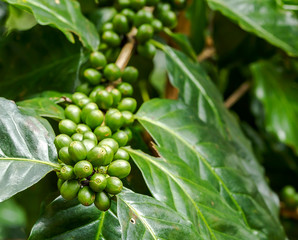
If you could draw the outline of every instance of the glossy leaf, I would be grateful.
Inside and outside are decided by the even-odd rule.
[[[6,2],[15,6],[26,10],[32,12],[38,23],[42,25],[48,25],[53,26],[57,28],[64,33],[70,42],[74,43],[75,41],[73,34],[77,35],[82,43],[85,47],[91,50],[96,50],[99,44],[99,37],[95,27],[87,18],[85,18],[81,12],[79,3],[77,1],[61,0],[57,1],[39,0],[28,0],[24,1],[14,0],[5,0]]]
[[[122,239],[163,239],[179,240],[184,239],[196,239],[200,240],[202,238],[193,229],[192,223],[184,219],[181,215],[162,203],[151,197],[131,192],[126,190],[121,192],[117,197],[118,201],[117,200],[118,215],[122,230]]]
[[[54,139],[53,133],[48,131],[36,118],[30,116],[22,115],[18,109],[14,102],[1,98],[0,99],[0,153],[0,202],[31,186],[37,182],[49,172],[56,168],[60,168],[57,162],[57,156],[56,149],[53,143]]]
[[[284,233],[279,221],[272,213],[264,201],[252,176],[246,170],[243,156],[236,151],[232,143],[226,140],[214,126],[204,122],[193,116],[193,109],[180,102],[168,100],[160,100],[156,99],[144,104],[137,114],[138,121],[146,128],[160,148],[157,149],[165,159],[157,160],[148,157],[136,160],[136,156],[132,155],[142,171],[152,193],[158,200],[167,202],[168,205],[187,216],[195,225],[199,226],[203,239],[225,239],[224,235],[236,236],[236,239],[285,239]],[[235,233],[232,229],[243,229]],[[217,232],[223,233],[221,237],[217,236]],[[137,152],[138,157],[143,156]],[[214,198],[214,205],[211,203]],[[197,216],[193,215],[196,211]],[[217,219],[216,223],[212,222]]]
[[[255,84],[254,93],[257,99],[261,101],[264,107],[265,117],[265,126],[267,131],[273,134],[281,141],[291,146],[298,155],[298,128],[297,124],[298,108],[297,101],[298,103],[298,84],[289,76],[285,72],[279,65],[269,62],[262,61],[254,64],[251,67]]]
[[[217,129],[226,140],[233,146],[233,150],[241,157],[241,161],[245,169],[245,172],[251,176],[251,179],[257,187],[260,194],[274,218],[278,220],[279,208],[279,204],[277,196],[271,191],[264,177],[264,170],[259,164],[253,153],[251,146],[251,144],[244,135],[238,123],[234,117],[225,107],[221,96],[215,86],[200,65],[192,62],[183,54],[168,47],[162,47],[167,57],[167,67],[171,83],[179,89],[179,95],[180,99],[189,106],[197,117],[204,122],[210,124]]]
[[[235,21],[245,30],[253,33],[262,38],[263,38],[272,44],[283,49],[289,54],[293,56],[298,56],[298,43],[297,39],[298,33],[298,18],[295,12],[287,11],[278,6],[275,0],[260,1],[256,0],[244,0],[240,1],[234,0],[207,0],[207,1],[212,9],[221,11],[221,13]]]
[[[20,108],[24,110],[27,109],[31,109],[35,111],[38,116],[52,118],[58,120],[64,119],[65,118],[64,113],[64,109],[60,106],[56,104],[48,98],[34,98],[26,100],[20,102],[16,102],[20,110]]]
[[[77,199],[70,201],[66,201],[61,197],[59,197],[49,204],[42,215],[33,227],[30,235],[29,240],[63,240],[67,239],[78,240],[84,239],[93,240],[120,240],[121,238],[120,226],[117,218],[116,209],[116,204],[112,204],[112,207],[106,212],[101,212],[93,205],[87,207],[80,204]]]

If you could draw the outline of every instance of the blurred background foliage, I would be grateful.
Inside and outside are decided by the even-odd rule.
[[[205,1],[190,1],[189,8],[179,16],[179,24],[176,30],[187,35],[195,53],[226,100],[243,84],[248,84],[248,90],[230,108],[238,118],[246,135],[251,141],[256,155],[265,169],[269,184],[274,191],[280,194],[284,186],[291,185],[298,189],[297,175],[298,171],[298,123],[298,63],[297,58],[291,57],[284,51],[252,33],[245,31],[234,21],[217,11],[212,11]],[[60,31],[51,27],[38,25],[32,14],[0,2],[0,96],[19,101],[23,100],[47,90],[65,92],[73,92],[76,86],[80,83],[81,69],[86,61],[87,52],[82,49],[80,42],[77,38],[74,44],[70,43]],[[56,188],[55,174],[53,172],[36,185],[18,194],[11,199],[0,204],[0,239],[25,239],[44,206],[58,195]],[[164,54],[159,51],[153,60],[145,60],[136,55],[131,59],[130,64],[136,66],[140,66],[140,80],[137,87],[136,94],[139,103],[155,97],[175,97],[175,92],[169,87]],[[93,0],[80,1],[82,11],[95,25],[98,31],[104,22],[108,20],[115,14],[113,9],[106,7],[110,1],[100,1],[100,8],[97,7]],[[287,209],[282,206],[281,217],[284,226],[290,239],[298,239],[298,218],[297,209]],[[148,194],[148,190],[143,181],[135,181],[141,178],[140,172],[134,167],[132,176],[126,184],[135,191]],[[135,139],[131,146],[150,152],[143,140],[142,129],[138,126],[134,131]],[[170,45],[177,46],[177,42],[169,39]]]

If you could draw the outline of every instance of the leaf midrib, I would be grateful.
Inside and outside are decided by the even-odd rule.
[[[28,163],[30,162],[40,164],[48,165],[57,169],[59,169],[61,165],[49,162],[41,161],[43,160],[33,159],[20,158],[10,157],[0,157],[0,160],[9,161],[17,161],[28,162]]]
[[[168,132],[174,136],[187,146],[187,148],[191,150],[195,155],[199,157],[204,164],[206,165],[209,170],[213,175],[221,184],[228,194],[238,210],[241,214],[244,220],[245,224],[249,227],[246,217],[242,209],[236,200],[233,196],[231,192],[222,179],[217,175],[213,169],[213,168],[205,158],[191,146],[188,142],[173,131],[165,126],[166,125],[157,122],[145,117],[141,117],[137,115],[136,118],[137,119],[140,121],[147,121],[147,122],[152,124],[158,126]]]

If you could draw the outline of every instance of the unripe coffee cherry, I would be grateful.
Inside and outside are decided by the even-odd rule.
[[[122,82],[124,83],[120,83],[117,87],[117,88],[121,93],[123,97],[127,97],[132,96],[133,92],[133,88],[131,84],[126,82]]]
[[[87,114],[86,117],[86,123],[91,129],[95,129],[96,127],[100,126],[104,119],[104,116],[101,110],[93,110]]]
[[[102,91],[97,92],[96,97],[96,102],[98,106],[102,109],[106,110],[110,108],[112,106],[113,102],[113,98],[112,94],[105,90],[100,90]]]
[[[124,178],[128,176],[131,170],[131,167],[129,162],[125,160],[116,160],[112,162],[111,163],[108,168],[108,172],[107,173],[111,176],[118,177],[120,179]]]
[[[66,180],[62,185],[60,189],[60,192],[63,198],[67,200],[71,200],[75,198],[76,198],[78,192],[80,188],[80,185],[78,181],[76,180]]]
[[[131,0],[130,3],[131,8],[136,11],[139,10],[145,6],[146,2],[146,0]]]
[[[122,10],[121,13],[122,14],[125,16],[126,16],[127,19],[130,24],[131,24],[133,23],[135,14],[134,11],[128,8],[126,8]]]
[[[177,23],[177,18],[175,12],[171,11],[163,11],[159,16],[159,18],[164,26],[169,27],[171,29],[175,27],[176,27]]]
[[[72,141],[71,137],[65,134],[60,134],[55,137],[54,143],[58,151],[62,148],[64,147],[68,147]]]
[[[74,134],[76,132],[77,124],[72,121],[68,119],[64,119],[59,122],[59,129],[60,133],[66,134],[70,136]]]
[[[112,148],[107,145],[103,145],[100,147],[103,147],[106,151],[105,162],[101,165],[106,166],[111,163],[111,162],[113,159],[114,153],[112,149]]]
[[[100,69],[104,67],[107,63],[107,61],[103,53],[96,51],[92,53],[91,52],[91,56],[90,54],[89,60],[92,66],[93,67],[97,69]],[[110,29],[108,30],[113,30],[111,29]],[[113,24],[112,27],[113,29]],[[109,24],[111,24],[110,22]]]
[[[154,19],[151,24],[153,28],[155,33],[158,33],[162,31],[163,27],[163,25],[161,21],[157,19]]]
[[[105,175],[104,175],[100,173],[95,173],[90,179],[89,185],[92,190],[96,192],[100,192],[104,190],[106,186],[107,182]]]
[[[136,110],[137,104],[136,100],[133,98],[123,98],[120,103],[119,102],[118,109],[121,111],[129,111],[133,113]]]
[[[94,204],[95,198],[95,194],[88,186],[84,186],[86,187],[81,188],[78,193],[78,199],[81,204],[85,206],[90,206],[93,202]]]
[[[115,195],[121,192],[122,188],[123,188],[123,184],[121,180],[119,178],[115,177],[111,177],[107,178],[107,184],[105,190],[106,192],[110,194]]]
[[[90,94],[89,97],[93,102],[96,102],[96,98],[97,92],[102,91],[100,90],[105,90],[105,87],[101,85],[100,85],[96,87],[95,87]]]
[[[124,120],[123,126],[128,126],[132,124],[133,124],[134,120],[134,114],[132,112],[128,111],[123,111],[121,112]]]
[[[68,106],[65,109],[65,117],[70,120],[77,124],[80,123],[81,117],[81,109],[77,106],[72,104]]]
[[[83,74],[85,78],[90,84],[95,85],[99,84],[101,80],[102,76],[100,72],[95,69],[91,68],[89,68],[85,70]]]
[[[137,27],[141,26],[143,24],[151,24],[152,20],[153,20],[153,16],[152,13],[144,9],[142,9],[138,11],[134,18],[134,25]]]
[[[120,45],[121,41],[121,40],[118,34],[113,31],[109,30],[110,31],[105,31],[102,36],[102,40],[109,46],[112,47],[116,47]]]
[[[84,145],[87,151],[87,153],[93,148],[97,145],[96,144],[95,141],[88,139],[84,139],[82,142]]]
[[[132,139],[132,135],[133,135],[131,130],[129,130],[131,129],[127,127],[125,128],[124,129],[124,130],[128,136],[128,142]]]
[[[79,100],[77,104],[80,108],[82,108],[88,104],[88,103],[92,102],[90,98],[83,98]]]
[[[60,191],[62,184],[66,181],[60,178],[58,178],[57,185],[58,190]]]
[[[87,95],[89,95],[92,90],[90,84],[86,82],[85,83],[81,83],[76,89],[76,92],[81,92]]]
[[[112,63],[111,63],[107,65],[106,66],[104,69],[104,76],[105,76],[107,80],[112,81],[114,81],[120,78],[121,76],[121,70],[116,64]]]
[[[113,151],[113,153],[116,153],[119,148],[119,145],[117,141],[112,138],[107,138],[103,139],[101,142],[100,141],[98,145],[101,146],[106,145],[110,147]]]
[[[107,126],[101,126],[97,127],[94,131],[94,135],[95,134],[98,140],[99,141],[104,140],[102,139],[110,137],[112,136],[112,132],[111,129]]]
[[[87,151],[83,143],[78,141],[73,141],[70,145],[68,149],[69,154],[71,158],[74,162],[78,162],[78,161],[86,159],[87,153]]]
[[[64,163],[68,165],[72,165],[74,163],[71,158],[68,151],[68,147],[64,147],[60,149],[59,152],[59,159]]]
[[[104,23],[101,29],[101,32],[112,31],[113,31],[113,24],[111,22],[108,22]]]
[[[104,147],[96,146],[90,150],[87,155],[87,160],[95,167],[101,166],[102,164],[103,166],[106,161],[106,158],[110,156],[107,155],[106,149]]]
[[[95,142],[96,145],[98,141],[97,142],[97,137],[94,133],[90,131],[91,132],[85,132],[83,136],[84,139],[89,139]]]
[[[137,33],[136,38],[139,43],[144,43],[149,40],[153,37],[154,31],[153,27],[149,24],[142,24],[138,29]]]
[[[106,112],[105,119],[105,124],[113,131],[115,131],[123,126],[124,120],[122,115],[120,111],[116,109],[110,109]],[[119,106],[123,100],[119,103],[118,107],[119,109]]]
[[[114,160],[124,160],[129,161],[130,157],[126,150],[122,149],[124,148],[119,148],[117,152],[116,152],[114,156]]]
[[[79,133],[76,133],[71,136],[71,137],[73,141],[82,141],[83,139],[83,134]]]
[[[147,42],[143,44],[139,44],[137,47],[137,50],[140,56],[142,56],[146,58],[151,59],[155,56],[156,52],[156,47],[152,44],[149,42]]]
[[[82,109],[81,116],[82,121],[85,122],[87,114],[93,110],[97,110],[98,108],[97,104],[93,102],[89,103]]]
[[[120,130],[120,131],[115,132],[112,136],[113,139],[116,140],[120,147],[124,146],[126,145],[128,141],[128,137],[126,133],[125,132]]]
[[[137,69],[135,67],[129,66],[125,68],[122,74],[122,80],[125,82],[132,83],[136,81],[138,77],[139,73]]]
[[[122,97],[122,96],[121,92],[117,89],[112,89],[110,93],[112,94],[113,98],[113,104],[112,106],[116,107],[120,101]]]
[[[77,133],[81,133],[82,134],[86,132],[91,131],[91,128],[85,124],[78,124],[76,130]]]
[[[74,171],[75,175],[79,178],[85,178],[91,175],[93,171],[93,167],[91,163],[85,160],[81,161],[80,161],[76,163],[74,167]]]
[[[75,104],[77,104],[81,98],[82,99],[87,98],[87,95],[83,93],[80,92],[76,92],[72,95],[72,99]]]
[[[124,34],[128,33],[130,29],[128,20],[125,15],[121,14],[116,14],[113,19],[112,21],[113,25],[114,31],[120,34]]]
[[[65,165],[61,167],[60,172],[61,179],[66,180],[74,179],[75,177],[74,170],[72,166],[68,165]]]
[[[110,208],[111,204],[111,202],[109,196],[104,192],[100,192],[96,194],[94,205],[101,211],[106,211]]]

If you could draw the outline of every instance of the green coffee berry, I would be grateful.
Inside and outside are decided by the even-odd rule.
[[[111,204],[111,202],[109,196],[104,192],[100,192],[96,194],[94,205],[101,211],[106,211],[110,208]]]
[[[117,152],[116,152],[114,156],[114,160],[124,160],[129,161],[130,157],[126,150],[122,149],[124,148],[119,148]]]
[[[132,139],[132,135],[133,135],[131,130],[129,130],[131,129],[127,127],[125,128],[124,129],[124,130],[126,133],[128,137],[128,142]]]
[[[112,47],[116,47],[120,45],[121,41],[121,40],[118,34],[110,30],[109,31],[105,31],[102,36],[102,40],[106,43],[107,43],[108,46]]]
[[[126,145],[128,141],[128,137],[126,133],[125,132],[120,130],[120,131],[115,132],[112,136],[113,139],[116,140],[119,145],[119,147],[125,146]]]
[[[84,139],[82,142],[84,145],[87,151],[87,153],[94,147],[96,146],[96,142],[92,140],[88,139]]]
[[[122,10],[121,13],[122,14],[125,16],[126,16],[127,19],[130,24],[131,24],[133,23],[135,14],[134,11],[130,10],[132,9],[126,8]]]
[[[77,106],[72,104],[68,106],[65,109],[64,114],[65,112],[65,117],[70,120],[77,124],[80,123],[81,117],[81,109]]]
[[[96,192],[100,192],[104,190],[106,186],[107,182],[105,175],[99,173],[95,173],[90,179],[89,185],[92,190]]]
[[[173,1],[173,5],[175,9],[180,10],[184,9],[186,7],[187,3],[187,1],[185,0],[173,0],[172,3]]]
[[[59,159],[64,163],[68,165],[72,165],[74,163],[71,158],[68,151],[68,146],[64,147],[59,150]]]
[[[87,98],[86,94],[80,92],[76,92],[72,95],[72,99],[75,104],[77,104],[80,99]]]
[[[131,84],[126,82],[122,82],[124,83],[120,83],[117,87],[117,88],[121,93],[123,97],[125,97],[132,96],[133,92],[133,88]]]
[[[124,178],[128,176],[131,170],[131,167],[129,162],[125,160],[116,160],[112,162],[111,163],[108,168],[108,172],[107,173],[111,176],[118,177],[120,179]]]
[[[107,22],[103,24],[101,31],[104,32],[109,31],[113,31],[113,24],[111,22]]]
[[[102,90],[98,92],[97,93],[96,98],[96,102],[98,106],[102,109],[106,110],[110,108],[112,106],[113,102],[113,95],[107,91],[106,90]]]
[[[107,65],[106,66],[104,69],[104,75],[106,79],[110,81],[114,81],[120,78],[121,76],[121,70],[116,64],[112,63],[111,63]]]
[[[102,91],[100,90],[105,90],[105,87],[101,85],[100,85],[96,87],[95,87],[90,94],[89,97],[93,102],[96,102],[96,98],[97,92]]]
[[[158,18],[159,17],[161,13],[168,11],[172,10],[171,9],[171,5],[168,3],[158,3],[154,10],[154,16],[155,14]]]
[[[121,112],[124,120],[123,126],[128,126],[132,124],[133,124],[134,120],[134,114],[128,111],[123,111]]]
[[[164,26],[168,27],[172,29],[172,28],[176,27],[177,23],[177,18],[175,12],[171,11],[163,11],[159,16],[159,18]]]
[[[149,40],[153,37],[154,31],[153,27],[149,24],[142,24],[138,29],[137,33],[136,38],[139,43],[144,43]]]
[[[81,116],[82,121],[85,122],[86,120],[86,118],[87,114],[93,110],[97,110],[98,108],[97,104],[93,102],[89,103],[82,109]]]
[[[124,122],[123,116],[122,116],[121,112],[116,109],[110,109],[106,112],[105,119],[105,124],[113,131],[115,131],[122,127]],[[119,103],[118,107],[119,109],[119,106],[123,100]],[[121,107],[123,105],[122,103]]]
[[[70,165],[65,165],[61,167],[60,172],[61,179],[66,180],[74,179],[75,177],[74,170],[72,166]]]
[[[111,177],[107,178],[107,184],[105,190],[106,192],[110,194],[115,195],[121,192],[122,188],[123,188],[123,184],[121,180],[119,178],[115,177]]]
[[[104,67],[107,63],[107,61],[103,53],[96,51],[92,53],[91,52],[89,59],[90,62],[92,66],[93,67],[97,69],[100,69]],[[113,25],[111,23],[107,23],[111,25],[112,25],[112,29],[113,28]],[[109,30],[113,30],[111,29],[109,29]]]
[[[155,33],[158,33],[162,31],[163,27],[163,25],[161,21],[157,19],[154,19],[151,24],[153,28]]]
[[[86,82],[81,84],[76,88],[76,92],[81,92],[87,95],[90,94],[90,93],[92,90],[89,84],[89,83]]]
[[[80,108],[81,108],[85,107],[88,103],[92,102],[90,98],[83,98],[79,100],[77,104]]]
[[[58,151],[62,148],[64,147],[68,147],[72,141],[71,137],[65,134],[60,134],[55,137],[54,143]]]
[[[87,152],[86,148],[82,142],[76,141],[74,141],[69,145],[68,150],[69,154],[71,158],[74,162],[78,162],[78,161],[86,159],[87,153]]]
[[[74,167],[74,171],[75,175],[79,178],[84,178],[90,176],[93,172],[93,168],[92,164],[88,161],[84,160],[77,162]]]
[[[83,74],[85,78],[90,84],[95,85],[99,84],[101,81],[102,76],[100,72],[95,69],[91,68],[89,68],[85,70]]]
[[[282,194],[281,192],[282,197],[284,200],[287,199],[292,198],[295,194],[296,192],[294,187],[289,185],[287,186],[285,186],[282,190]]]
[[[130,3],[131,8],[136,11],[139,10],[145,6],[146,2],[146,0],[131,0]]]
[[[130,7],[130,0],[118,0],[117,2],[120,9],[126,8]]]
[[[60,191],[62,184],[66,181],[60,178],[58,178],[57,185],[58,190]]]
[[[80,188],[80,185],[78,181],[76,180],[66,180],[62,185],[60,189],[60,192],[63,198],[67,200],[71,200],[75,198],[76,198],[77,195]]]
[[[151,23],[153,19],[153,14],[150,12],[144,9],[142,9],[138,11],[134,18],[134,25],[137,27],[141,26],[143,24],[151,24]]]
[[[118,109],[121,111],[129,111],[133,113],[136,110],[137,104],[136,100],[133,98],[123,98],[119,104],[118,105]]]
[[[117,59],[121,51],[121,48],[119,47],[113,47],[115,48],[110,48],[106,50],[105,55],[107,59],[108,63],[114,63]]]
[[[96,127],[100,126],[104,119],[104,116],[101,110],[92,110],[91,112],[87,113],[86,118],[86,123],[91,129],[95,129]]]
[[[72,121],[68,119],[64,119],[59,122],[59,129],[60,133],[69,135],[69,136],[73,135],[76,131],[77,125]]]
[[[106,161],[106,158],[110,156],[107,155],[106,149],[100,146],[96,146],[90,150],[87,154],[87,160],[95,167],[101,166],[102,164],[103,166]]]
[[[135,67],[129,66],[125,68],[122,74],[122,81],[126,82],[131,83],[135,82],[137,79],[139,74],[137,69]]]
[[[83,136],[84,139],[89,139],[95,142],[96,145],[98,141],[97,142],[97,137],[94,133],[90,131],[91,132],[85,132]]]
[[[124,34],[128,33],[130,29],[128,20],[125,15],[121,14],[116,14],[113,19],[112,21],[113,25],[114,31],[120,34]]]
[[[152,44],[149,42],[147,42],[143,44],[139,44],[137,47],[137,50],[139,54],[140,55],[146,58],[151,59],[155,56],[156,52],[156,47]]]
[[[76,130],[77,133],[82,133],[82,134],[86,132],[91,131],[91,128],[85,124],[78,124]]]
[[[111,137],[112,133],[111,129],[107,126],[101,126],[97,127],[94,131],[95,136],[96,135],[98,141],[100,141],[104,139],[105,138]]]
[[[116,153],[119,148],[119,144],[118,143],[115,139],[111,138],[107,138],[103,139],[102,141],[100,141],[98,145],[101,146],[107,145],[108,146],[112,149],[113,153]]]
[[[83,139],[83,134],[79,133],[76,133],[71,136],[71,137],[73,141],[82,141]]]
[[[94,203],[95,199],[95,194],[88,186],[84,186],[86,187],[81,188],[78,193],[78,199],[81,204],[85,206],[89,206]]]
[[[113,104],[112,106],[116,107],[120,101],[122,97],[122,96],[121,92],[117,89],[112,89],[110,93],[112,94],[113,98]]]
[[[102,145],[102,147],[106,150],[106,154],[104,163],[101,165],[106,166],[113,160],[114,153],[111,147],[107,145]]]
[[[106,177],[107,169],[109,167],[105,166],[101,166],[97,168],[97,173],[104,174]],[[111,151],[112,153],[112,150]]]

